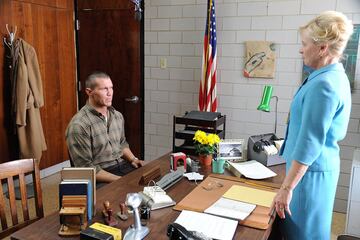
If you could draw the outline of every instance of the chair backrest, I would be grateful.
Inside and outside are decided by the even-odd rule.
[[[42,193],[40,181],[40,174],[38,161],[34,159],[23,159],[19,160],[16,160],[0,164],[0,178],[1,182],[0,187],[0,216],[2,228],[0,232],[0,239],[7,236],[16,231],[38,220],[44,216],[42,198]],[[33,184],[34,188],[36,217],[30,217],[29,210],[25,177],[25,175],[32,174]],[[21,198],[21,204],[23,219],[20,223],[18,216],[18,210],[16,205],[15,192],[14,179],[18,179],[19,183]],[[7,207],[3,185],[7,183],[9,203],[9,207]],[[8,216],[11,216],[11,224],[8,224],[6,216],[6,211],[9,211]]]

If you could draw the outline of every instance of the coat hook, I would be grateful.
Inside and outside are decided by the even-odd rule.
[[[14,31],[15,32],[11,32],[9,29],[9,28],[8,24],[6,24],[6,28],[9,35],[10,40],[10,44],[12,44],[15,39],[15,36],[17,31],[17,27],[15,24]]]

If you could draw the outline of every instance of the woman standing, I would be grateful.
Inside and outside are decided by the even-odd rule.
[[[300,51],[305,65],[313,70],[296,94],[291,104],[289,122],[285,140],[282,150],[282,155],[286,161],[287,174],[281,187],[274,199],[273,203],[280,218],[284,219],[281,225],[286,239],[330,239],[332,214],[340,167],[339,149],[338,142],[345,137],[350,116],[351,102],[350,84],[340,60],[347,43],[353,31],[353,26],[346,16],[338,12],[329,11],[322,13],[300,29],[302,44]]]

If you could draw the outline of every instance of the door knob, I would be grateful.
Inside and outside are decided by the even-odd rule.
[[[140,100],[138,96],[133,96],[129,98],[125,98],[126,103],[127,102],[136,103]]]

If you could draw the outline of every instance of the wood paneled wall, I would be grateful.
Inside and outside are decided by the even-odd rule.
[[[77,108],[76,91],[76,76],[74,18],[74,7],[73,0],[0,0],[0,27],[1,39],[7,35],[5,24],[13,27],[17,25],[17,30],[16,37],[21,37],[35,48],[38,57],[43,84],[45,104],[41,111],[41,116],[48,150],[43,153],[40,166],[45,168],[61,162],[68,159],[67,150],[64,137],[65,130],[69,121],[75,113]],[[3,41],[1,41],[0,48],[0,149],[1,156],[0,162],[5,162],[16,158],[16,139],[13,135],[9,134],[9,109],[10,101],[9,96],[10,86],[9,81],[6,77],[4,66],[4,46]]]

